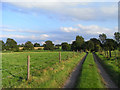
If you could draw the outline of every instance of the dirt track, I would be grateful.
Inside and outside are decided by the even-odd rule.
[[[86,58],[88,53],[87,53],[76,67],[71,74],[69,78],[65,83],[63,87],[64,88],[74,88],[77,80],[80,74],[82,69],[82,65],[84,62]]]
[[[84,57],[75,68],[71,74],[69,78],[65,83],[63,87],[64,88],[75,88],[76,82],[78,78],[79,77],[82,70],[82,65],[84,62],[88,54],[88,52]],[[93,52],[93,57],[96,64],[98,68],[98,70],[102,78],[102,80],[106,88],[118,88],[115,84],[111,79],[110,77],[106,72],[98,60],[99,60],[95,54]]]
[[[95,62],[97,65],[100,75],[101,75],[104,82],[104,85],[108,88],[118,88],[115,84],[111,79],[110,77],[101,65],[99,61],[97,60],[99,60],[93,52],[93,55]]]

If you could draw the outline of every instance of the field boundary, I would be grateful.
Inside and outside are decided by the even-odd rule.
[[[65,83],[63,87],[64,88],[74,88],[76,84],[76,82],[82,70],[82,65],[84,62],[88,54],[87,52],[86,54],[82,59],[81,61],[80,59],[80,61],[76,67],[75,67],[70,75],[70,76],[66,82]]]
[[[94,60],[98,68],[99,72],[99,73],[101,76],[104,82],[103,82],[107,88],[118,88],[112,80],[111,78],[106,71],[102,66],[100,60],[100,59],[94,52],[93,54]]]

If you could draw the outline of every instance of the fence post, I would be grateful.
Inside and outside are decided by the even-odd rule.
[[[61,52],[59,52],[59,64],[61,61]]]
[[[78,56],[79,52],[77,49],[77,54]]]
[[[30,56],[28,56],[27,59],[27,80],[29,80],[30,74]]]

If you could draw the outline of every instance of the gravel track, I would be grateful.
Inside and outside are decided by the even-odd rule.
[[[93,56],[96,64],[98,68],[98,70],[100,74],[101,75],[104,82],[103,82],[107,89],[108,88],[118,88],[115,84],[111,79],[110,77],[104,69],[100,63],[98,57],[97,58],[96,54],[93,53]]]
[[[82,70],[82,66],[88,54],[87,52],[86,54],[83,58],[75,68],[72,73],[71,73],[69,78],[68,79],[65,83],[63,87],[64,88],[75,88],[76,82],[78,78],[79,77]],[[100,63],[98,58],[93,52],[93,57],[96,64],[99,72],[102,78],[102,82],[103,82],[106,88],[118,88],[115,84],[111,79],[110,77],[104,69]]]
[[[87,52],[86,54],[75,68],[71,74],[69,78],[65,83],[63,87],[64,88],[74,88],[76,84],[76,82],[80,74],[82,69],[82,65],[84,62],[88,54]]]

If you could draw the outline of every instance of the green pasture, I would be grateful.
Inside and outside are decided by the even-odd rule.
[[[62,87],[63,84],[69,75],[72,70],[77,64],[80,60],[85,54],[86,53],[79,53],[75,52],[73,56],[73,52],[61,52],[61,59],[62,61],[63,62],[59,63],[59,52],[15,52],[13,53],[2,53],[2,74],[3,81],[2,79],[2,84],[4,88],[21,87],[28,87],[32,88],[45,87]],[[27,81],[27,56],[30,55],[30,79],[31,80]]]

